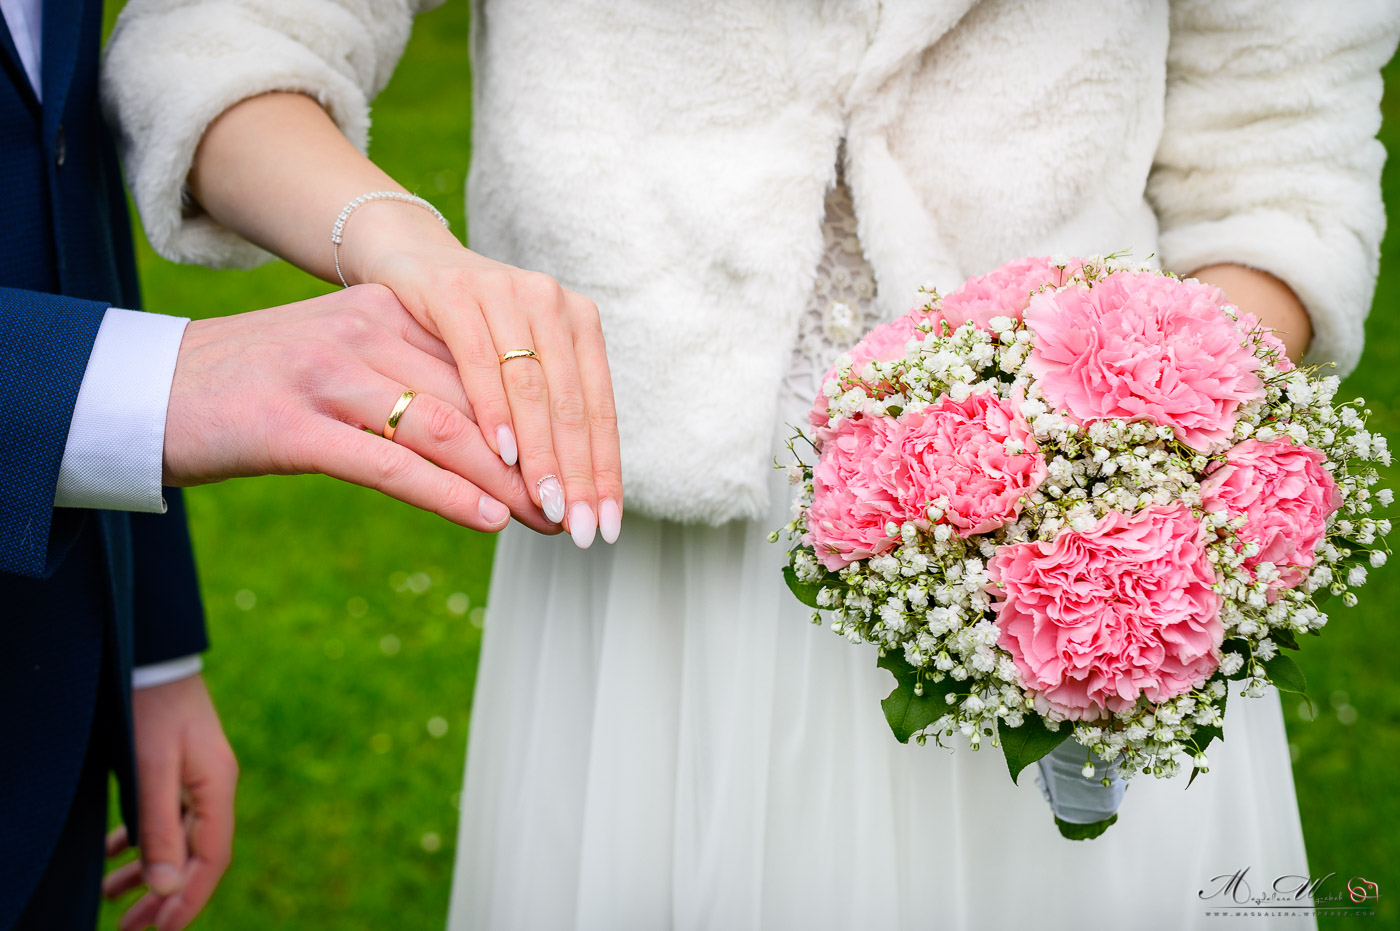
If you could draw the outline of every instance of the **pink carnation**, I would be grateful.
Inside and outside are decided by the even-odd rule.
[[[941,496],[949,501],[941,520],[954,526],[963,537],[986,532],[1015,519],[1022,506],[1022,499],[1044,480],[1047,466],[1027,426],[1014,406],[989,392],[980,392],[959,403],[945,395],[921,411],[904,413],[898,418],[896,436],[880,455],[876,471],[890,483],[906,520],[926,521],[929,505]],[[1007,440],[1018,441],[1024,451],[1013,454],[1006,449]]]
[[[818,558],[827,569],[835,571],[856,560],[867,558],[888,548],[895,540],[884,531],[889,521],[901,522],[898,503],[877,473],[879,456],[890,443],[896,429],[895,422],[887,418],[860,417],[843,420],[836,427],[823,431],[821,455],[814,469],[814,499],[807,512],[807,532],[803,543],[814,548]]]
[[[873,361],[890,361],[905,357],[908,340],[916,338],[922,340],[926,333],[918,328],[930,318],[922,308],[916,308],[893,321],[875,327],[846,353],[852,358],[853,371],[857,377],[867,364]],[[815,427],[825,427],[828,422],[828,400],[823,390],[819,390],[808,418],[810,424]],[[821,380],[821,389],[825,388],[826,383],[836,376],[838,365],[833,364]]]
[[[1263,443],[1250,438],[1229,450],[1224,461],[1202,482],[1202,501],[1207,510],[1247,516],[1246,524],[1238,531],[1241,541],[1258,543],[1258,555],[1245,559],[1244,567],[1251,570],[1261,562],[1271,562],[1280,569],[1280,577],[1269,585],[1275,591],[1291,588],[1302,582],[1315,560],[1315,550],[1325,536],[1327,519],[1339,508],[1342,496],[1319,451],[1295,444],[1285,437]]]
[[[1241,404],[1264,397],[1257,371],[1262,367],[1233,321],[1223,314],[1224,295],[1216,287],[1149,273],[1115,272],[1090,288],[1075,286],[1034,296],[1024,315],[1036,338],[1028,363],[1047,402],[1055,409],[1065,409],[1081,423],[1110,418],[1147,421],[1172,427],[1178,439],[1194,449],[1207,450],[1229,440]]]
[[[947,321],[954,330],[969,321],[985,329],[993,317],[1004,316],[1020,321],[1034,291],[1046,286],[1062,287],[1068,279],[1083,266],[1083,259],[1071,258],[1063,268],[1055,264],[1047,257],[1020,258],[1002,265],[987,274],[970,278],[961,288],[943,298],[940,305],[941,319]]]
[[[1034,694],[1038,709],[1069,720],[1096,720],[1112,712],[1130,712],[1141,696],[1156,704],[1188,691],[1207,679],[1217,667],[1223,628],[1219,618],[1220,596],[1211,589],[1216,578],[1206,556],[1204,527],[1186,505],[1154,506],[1131,515],[1115,510],[1085,532],[1064,531],[1052,541],[1006,545],[989,561],[989,574],[1001,599],[995,604],[1000,646],[1010,652],[1024,686]]]
[[[1240,312],[1238,325],[1243,332],[1253,334],[1261,346],[1266,349],[1272,349],[1278,353],[1273,364],[1278,371],[1285,372],[1292,370],[1296,367],[1288,355],[1284,343],[1278,337],[1273,329],[1267,327],[1252,314]]]

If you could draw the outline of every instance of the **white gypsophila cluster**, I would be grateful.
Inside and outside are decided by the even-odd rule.
[[[959,401],[984,390],[1016,402],[1046,463],[1047,477],[1023,502],[1018,519],[987,533],[964,538],[942,519],[947,500],[929,501],[927,519],[885,528],[895,544],[880,554],[829,572],[801,542],[814,492],[813,468],[800,458],[787,469],[797,492],[787,536],[799,542],[790,553],[797,580],[820,586],[817,603],[835,631],[855,643],[874,643],[882,653],[895,652],[918,671],[920,687],[944,696],[948,712],[915,736],[941,744],[960,733],[974,749],[985,742],[997,745],[998,721],[1017,728],[1034,712],[1053,730],[1061,726],[1053,709],[1023,687],[1011,655],[1001,647],[986,566],[1001,545],[1052,540],[1062,532],[1087,530],[1108,513],[1179,502],[1191,506],[1205,526],[1207,556],[1215,570],[1225,639],[1214,674],[1188,692],[1155,705],[1142,698],[1132,710],[1073,725],[1073,738],[1105,759],[1120,759],[1122,775],[1174,776],[1185,762],[1203,772],[1209,766],[1203,750],[1222,726],[1229,680],[1239,681],[1242,696],[1260,696],[1270,682],[1267,667],[1283,649],[1296,648],[1298,635],[1318,632],[1328,622],[1319,597],[1330,594],[1351,607],[1369,569],[1385,563],[1390,522],[1374,512],[1392,502],[1390,490],[1372,490],[1379,478],[1372,462],[1390,463],[1385,437],[1366,431],[1363,401],[1333,405],[1339,379],[1311,369],[1282,369],[1278,344],[1237,321],[1243,337],[1263,362],[1264,397],[1240,408],[1233,440],[1287,438],[1320,451],[1342,497],[1302,584],[1283,590],[1271,585],[1288,566],[1243,565],[1259,551],[1237,535],[1245,519],[1202,509],[1201,481],[1223,459],[1226,449],[1199,452],[1176,440],[1172,428],[1139,421],[1103,420],[1084,426],[1046,404],[1028,367],[1034,335],[1020,320],[994,316],[985,330],[968,324],[950,332],[926,324],[899,359],[853,368],[849,354],[824,386],[830,428],[849,416],[890,417],[927,407],[944,394]],[[1121,267],[1109,259],[1090,260],[1066,285],[1089,285]],[[924,311],[937,312],[940,298],[930,290]],[[1008,440],[1008,453],[1024,452]]]

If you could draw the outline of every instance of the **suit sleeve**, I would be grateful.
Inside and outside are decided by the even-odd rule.
[[[134,601],[134,626],[133,665],[138,668],[201,652],[208,648],[205,620],[182,493],[178,488],[166,488],[163,493],[169,509],[164,514],[134,513],[130,516],[133,547]]]
[[[36,578],[48,577],[56,567],[76,535],[80,520],[71,516],[55,520],[54,495],[73,411],[96,336],[109,304],[14,288],[0,288],[0,404],[6,412],[7,428],[0,432],[0,478],[6,499],[0,510],[0,571]]]
[[[1178,0],[1172,2],[1164,129],[1147,190],[1161,222],[1160,254],[1164,267],[1185,275],[1212,263],[1237,263],[1269,272],[1289,285],[1307,308],[1314,331],[1308,362],[1335,362],[1344,373],[1357,364],[1378,269],[1379,245],[1386,226],[1379,179],[1386,152],[1377,138],[1383,82],[1380,70],[1394,52],[1400,32],[1400,4],[1383,0],[1325,3],[1308,0]]]
[[[129,0],[117,21],[106,49],[101,80],[102,107],[116,133],[127,180],[152,247],[168,259],[220,267],[250,267],[272,257],[191,206],[184,183],[205,130],[223,111],[248,98],[268,92],[300,92],[316,99],[360,152],[367,152],[370,102],[387,83],[405,47],[415,13],[442,0],[300,0]]]

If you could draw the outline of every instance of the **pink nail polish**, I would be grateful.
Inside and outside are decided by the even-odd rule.
[[[508,466],[514,466],[518,458],[518,453],[516,441],[513,432],[509,426],[501,425],[496,432],[499,453],[504,463]]]
[[[621,527],[621,508],[617,502],[611,499],[602,501],[599,508],[599,530],[605,542],[609,544],[615,543],[619,536]]]

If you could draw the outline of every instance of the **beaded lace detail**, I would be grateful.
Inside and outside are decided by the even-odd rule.
[[[857,225],[851,193],[839,175],[837,183],[826,195],[823,228],[825,247],[818,268],[812,294],[800,321],[797,340],[784,386],[801,398],[813,398],[822,377],[841,353],[847,350],[880,321],[875,303],[876,282],[857,235]]]

